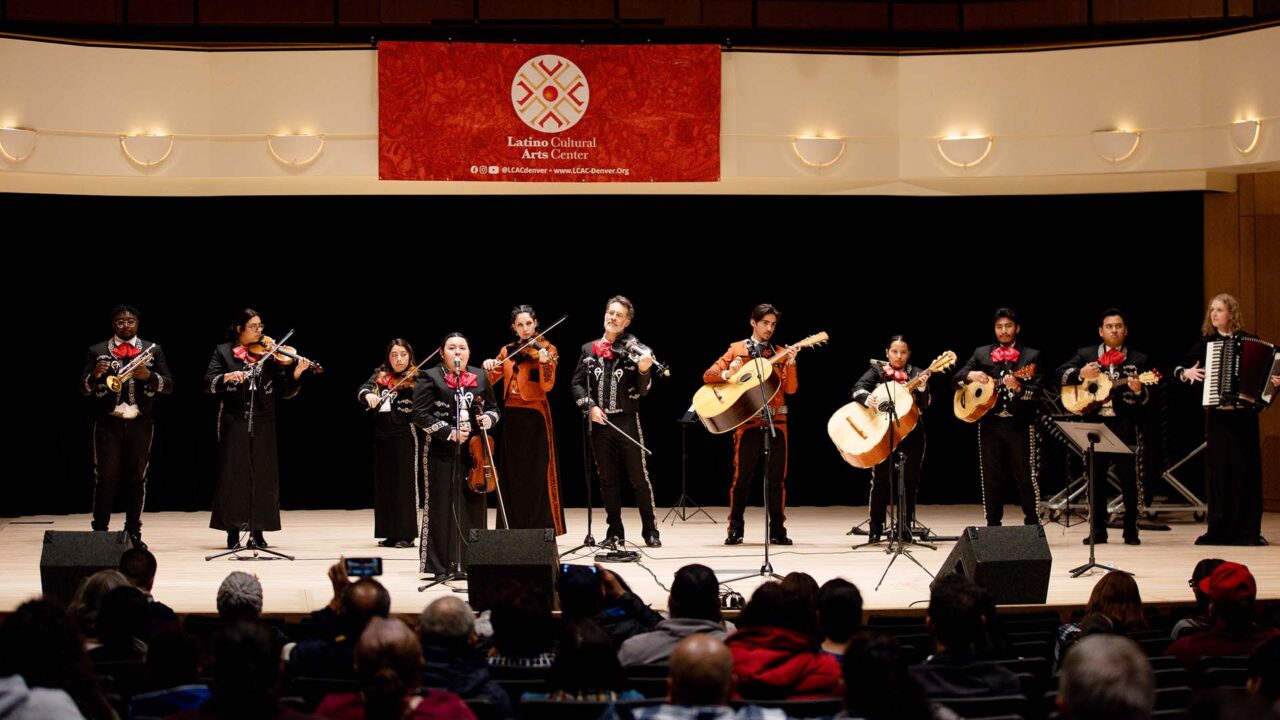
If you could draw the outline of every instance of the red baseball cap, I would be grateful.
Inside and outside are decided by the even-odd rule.
[[[1246,566],[1231,562],[1225,562],[1214,570],[1211,575],[1201,580],[1198,588],[1214,601],[1242,601],[1256,598],[1257,590],[1255,578]]]

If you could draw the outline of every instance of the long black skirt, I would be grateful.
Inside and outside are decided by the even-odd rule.
[[[545,412],[536,409],[508,406],[504,415],[500,475],[504,503],[510,527],[514,529],[531,529],[554,528],[556,535],[563,535],[565,531],[554,449],[554,441]]]
[[[438,574],[448,571],[456,560],[465,568],[467,534],[470,529],[484,529],[486,525],[486,495],[470,491],[467,487],[467,473],[469,469],[469,456],[465,451],[455,458],[454,447],[451,443],[432,442],[429,451],[428,464],[427,489],[420,531],[420,572]],[[455,478],[455,464],[458,472]]]
[[[258,415],[254,422],[254,435],[250,438],[247,420],[238,413],[223,412],[219,420],[218,469],[210,528],[226,531],[248,530],[251,513],[254,531],[277,531],[281,529],[280,514],[277,438],[273,415]]]
[[[412,426],[402,433],[374,436],[374,537],[395,540],[413,540],[419,533],[418,511],[421,506],[420,496],[421,478],[425,470],[425,454],[419,431]]]

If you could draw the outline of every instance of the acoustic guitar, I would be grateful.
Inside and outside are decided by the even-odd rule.
[[[734,375],[726,382],[705,384],[693,396],[693,407],[704,426],[713,434],[721,434],[732,430],[756,416],[781,389],[781,378],[771,370],[774,363],[785,361],[795,350],[827,342],[829,336],[825,331],[805,338],[761,362],[759,374],[754,361],[746,360]],[[760,389],[760,385],[764,386],[763,397]]]
[[[974,423],[981,419],[997,402],[999,389],[994,378],[989,377],[986,383],[968,383],[963,387],[956,390],[953,402],[953,410],[956,417],[965,422]],[[1025,380],[1034,376],[1037,364],[1033,363],[1014,372],[1013,376],[1020,380]]]
[[[1062,386],[1061,401],[1064,409],[1075,414],[1086,414],[1103,404],[1110,398],[1114,385],[1118,382],[1127,383],[1127,376],[1114,381],[1107,372],[1103,372],[1091,379],[1081,379],[1080,383]],[[1136,376],[1139,382],[1145,385],[1157,384],[1163,378],[1158,371],[1147,371]]]
[[[828,433],[843,458],[854,467],[865,468],[874,467],[890,455],[890,414],[870,407],[859,401],[853,401],[838,409],[828,420]],[[920,413],[912,394],[924,381],[923,373],[901,386],[890,389],[888,381],[877,385],[871,395],[881,398],[894,398],[897,421],[893,429],[893,445],[898,445],[918,425]],[[932,374],[953,366],[956,361],[955,353],[947,350],[930,364],[927,371]]]

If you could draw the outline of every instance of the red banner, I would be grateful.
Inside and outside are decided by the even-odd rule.
[[[720,175],[720,50],[710,45],[640,46],[586,46],[381,42],[378,47],[379,101],[379,177],[384,180],[554,181],[563,182],[604,181],[640,182],[717,181]]]

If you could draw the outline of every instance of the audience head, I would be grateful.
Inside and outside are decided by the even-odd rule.
[[[695,633],[684,638],[676,645],[669,660],[670,668],[668,679],[669,699],[672,704],[685,705],[727,705],[733,693],[734,679],[732,655],[720,639],[705,633]]]
[[[1145,655],[1133,640],[1117,635],[1099,634],[1081,639],[1064,658],[1061,669],[1059,693],[1057,701],[1060,712],[1066,717],[1081,720],[1143,720],[1151,715],[1155,702],[1155,683],[1153,669]]]
[[[681,568],[675,573],[669,597],[669,607],[672,618],[681,618],[706,620],[719,623],[723,620],[719,599],[719,581],[713,570],[701,564],[691,564]]]
[[[257,577],[243,571],[233,571],[222,582],[216,595],[216,605],[220,619],[229,623],[241,621],[256,621],[263,610],[263,588]]]

